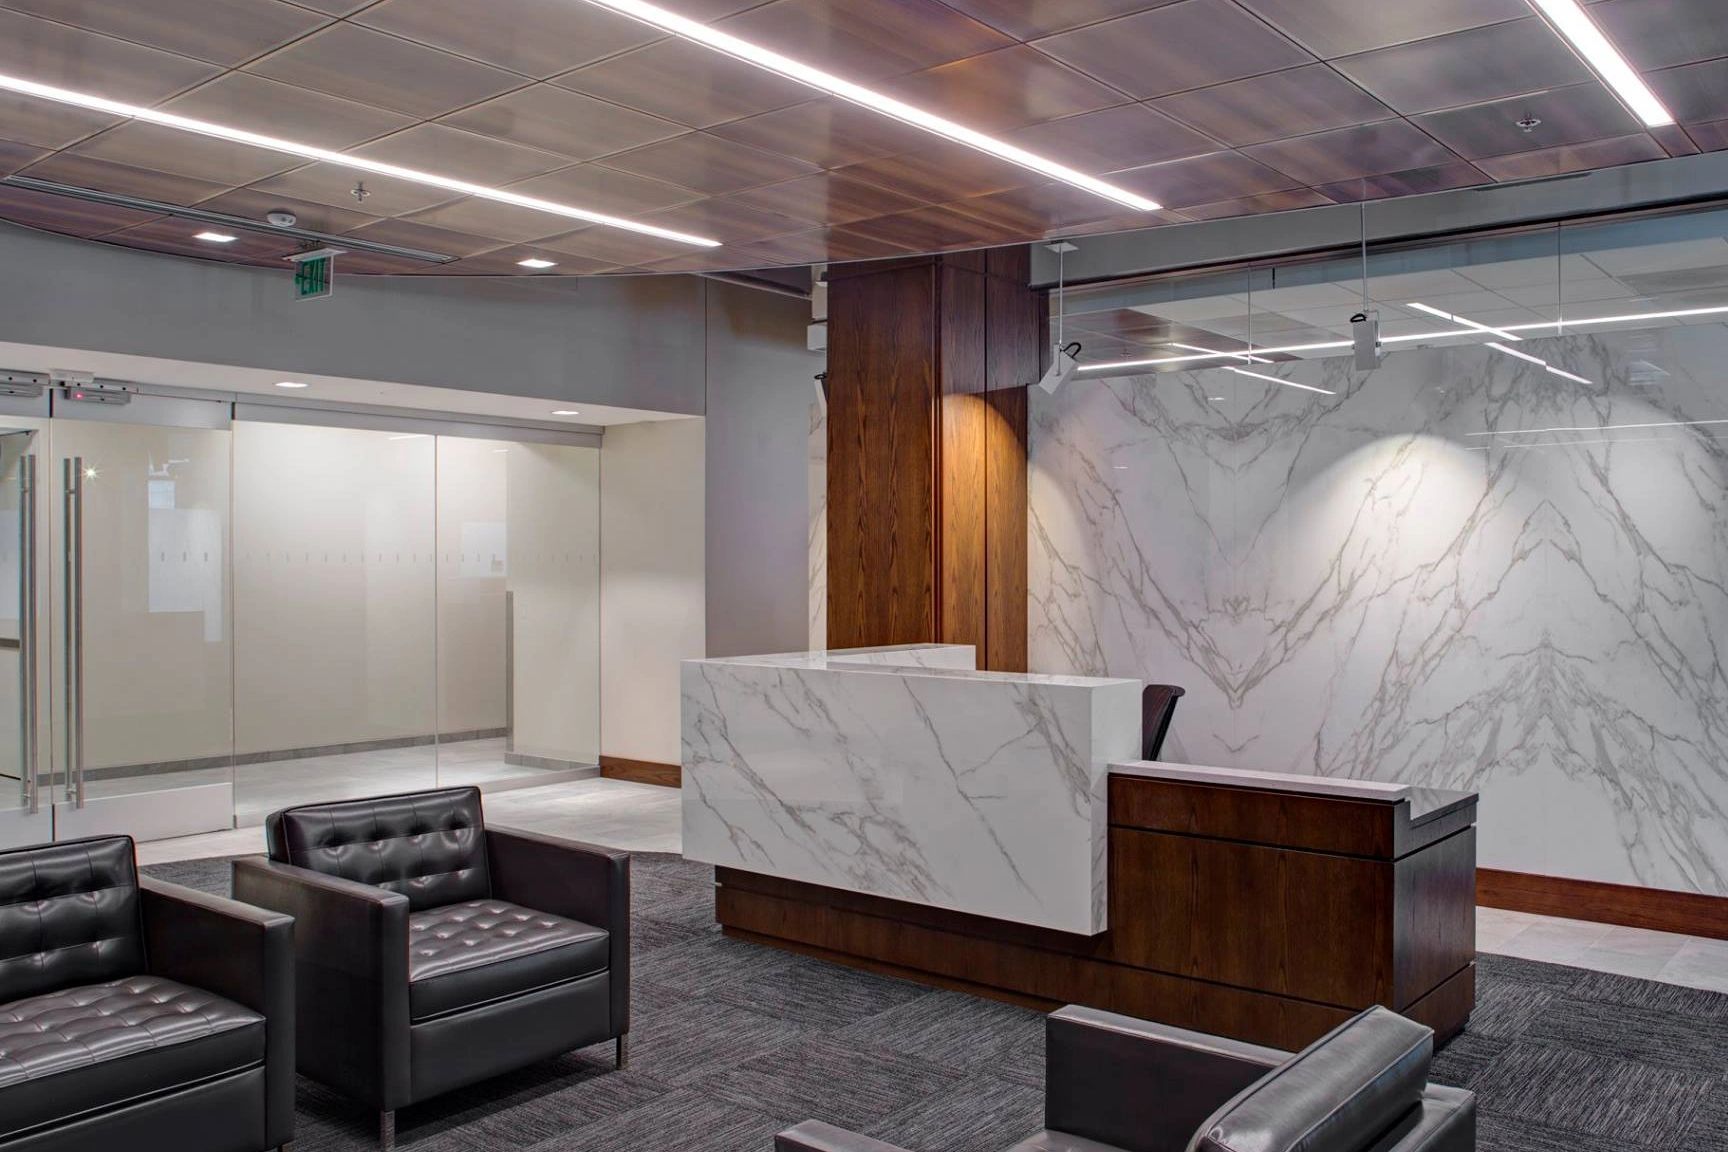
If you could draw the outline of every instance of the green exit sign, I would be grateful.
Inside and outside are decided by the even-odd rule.
[[[295,254],[288,258],[295,263],[295,298],[299,300],[317,299],[331,296],[333,289],[333,272],[334,258],[345,250],[333,248],[324,248],[314,251]]]

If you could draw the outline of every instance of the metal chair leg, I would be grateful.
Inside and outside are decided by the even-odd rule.
[[[616,1068],[623,1069],[628,1066],[628,1034],[618,1036],[616,1040],[616,1055],[615,1060]]]
[[[379,1135],[378,1139],[380,1152],[389,1152],[395,1146],[396,1132],[396,1116],[393,1110],[379,1112]]]

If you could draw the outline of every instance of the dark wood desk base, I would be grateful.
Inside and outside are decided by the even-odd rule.
[[[1430,1025],[1443,1042],[1462,1029],[1474,1004],[1474,804],[1412,827],[1407,803],[1370,802],[1117,776],[1111,778],[1110,931],[1084,937],[740,871],[717,868],[716,917],[728,934],[896,976],[1045,1009],[1077,1003],[1286,1049],[1298,1049],[1363,1008],[1379,1002]]]

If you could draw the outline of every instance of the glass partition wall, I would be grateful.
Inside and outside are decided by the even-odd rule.
[[[286,805],[463,783],[506,788],[589,773],[598,751],[598,447],[232,418],[227,403],[138,396],[125,406],[65,405],[48,417],[0,415],[0,845],[120,831],[149,839],[254,824]]]

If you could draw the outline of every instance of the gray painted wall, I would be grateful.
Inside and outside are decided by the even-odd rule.
[[[814,375],[824,370],[825,356],[804,350],[808,302],[708,281],[707,329],[708,337],[706,504],[707,642],[710,657],[805,649],[807,645],[808,545],[807,441]]]
[[[685,276],[612,278],[341,277],[330,300],[294,301],[289,272],[142,252],[0,224],[0,340],[313,374],[333,375],[693,414],[703,412],[703,281]]]

